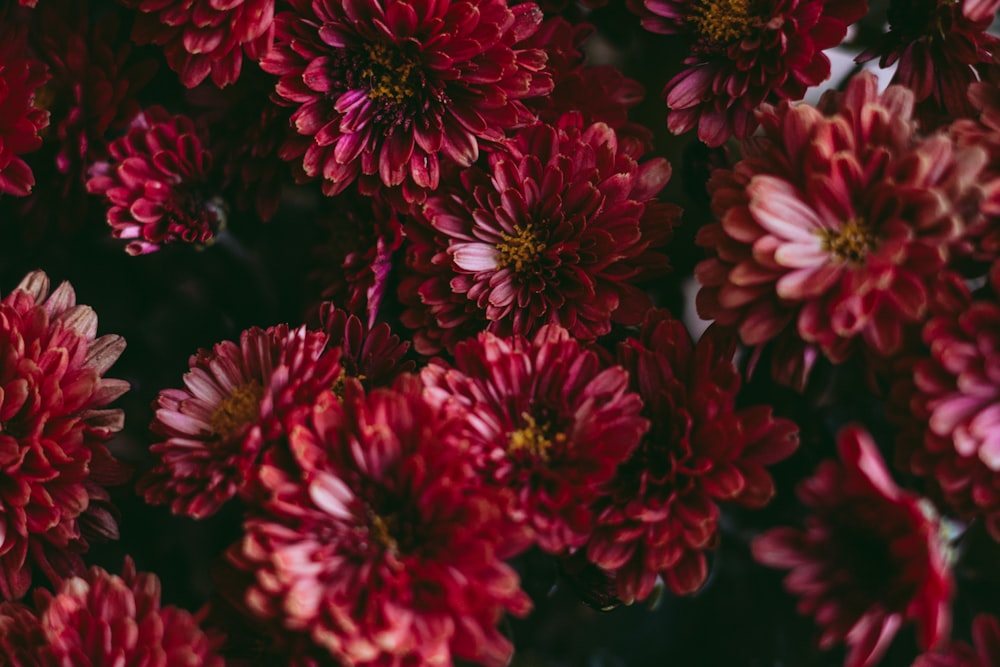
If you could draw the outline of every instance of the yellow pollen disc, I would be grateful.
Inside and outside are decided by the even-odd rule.
[[[823,229],[816,232],[821,238],[823,249],[842,260],[857,264],[862,262],[866,256],[876,245],[876,238],[869,226],[862,219],[852,219],[842,224],[839,229]]]
[[[531,223],[523,227],[518,227],[513,235],[502,235],[502,239],[496,246],[498,254],[497,261],[499,268],[512,267],[515,272],[521,272],[528,265],[537,261],[546,248],[546,244],[538,239]]]
[[[751,0],[701,0],[693,9],[689,20],[694,26],[698,33],[708,40],[718,44],[724,44],[736,41],[746,36],[750,28],[754,17],[751,16]]]
[[[531,456],[547,461],[549,457],[549,450],[554,443],[563,443],[567,439],[564,433],[558,433],[550,438],[547,434],[549,425],[538,425],[534,417],[524,413],[522,417],[527,422],[526,426],[510,433],[507,448],[510,453],[522,450],[527,450]]]
[[[342,368],[337,378],[332,385],[331,389],[338,399],[343,400],[344,395],[345,381],[348,376],[345,370]],[[354,377],[360,382],[364,382],[367,377],[363,374],[360,374]]]
[[[369,99],[396,104],[400,104],[416,96],[418,89],[415,75],[417,64],[382,44],[366,45],[369,64],[361,73],[362,80],[368,82],[369,90]]]
[[[389,551],[398,552],[398,545],[395,539],[392,535],[392,527],[396,522],[393,516],[385,519],[369,509],[368,511],[369,529],[369,534],[373,541],[379,546]]]
[[[243,426],[255,420],[259,413],[260,400],[263,395],[263,389],[255,380],[234,389],[231,395],[222,401],[212,414],[210,420],[210,425],[214,433],[227,438]]]

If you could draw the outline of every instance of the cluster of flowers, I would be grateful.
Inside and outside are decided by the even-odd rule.
[[[734,357],[746,347],[749,369],[802,392],[820,364],[862,363],[890,407],[896,463],[924,495],[897,486],[868,430],[853,424],[838,432],[839,460],[826,460],[797,487],[805,527],[773,527],[751,541],[754,559],[790,572],[785,585],[816,623],[821,647],[848,644],[847,667],[876,665],[906,621],[917,623],[918,665],[997,665],[1000,622],[984,612],[972,624],[973,645],[949,640],[954,581],[950,523],[981,521],[1000,542],[1000,359],[1000,40],[988,33],[1000,0],[891,0],[886,33],[857,59],[896,67],[893,83],[881,92],[875,75],[862,71],[812,105],[798,100],[831,76],[827,55],[870,10],[864,0],[629,0],[633,21],[690,53],[663,92],[669,131],[692,132],[715,153],[706,190],[714,219],[698,230],[697,313],[716,323],[697,340],[646,289],[671,269],[666,252],[682,210],[660,198],[673,170],[653,149],[652,132],[628,119],[644,90],[612,65],[589,65],[583,51],[594,30],[577,7],[496,0],[121,0],[120,6],[91,0],[0,2],[0,194],[31,199],[42,189],[97,206],[128,253],[142,256],[172,245],[210,246],[236,213],[270,219],[296,189],[313,187],[336,203],[316,324],[255,327],[192,355],[181,387],[158,393],[150,467],[136,476],[145,501],[198,521],[234,504],[242,514],[242,535],[221,557],[214,607],[194,615],[160,602],[159,580],[126,560],[121,577],[84,562],[90,540],[119,537],[109,490],[133,474],[106,446],[125,419],[111,404],[129,384],[104,377],[126,345],[118,335],[97,336],[97,317],[66,282],[51,292],[46,273],[29,273],[0,305],[0,665],[221,665],[235,656],[220,609],[266,640],[254,646],[257,664],[446,665],[463,660],[502,667],[514,651],[499,620],[532,611],[513,559],[536,548],[572,571],[593,570],[614,599],[628,604],[650,598],[660,584],[677,596],[699,591],[720,538],[721,503],[760,509],[776,494],[770,469],[799,445],[798,426],[766,405],[748,405]],[[187,93],[182,114],[148,87],[160,57]]]

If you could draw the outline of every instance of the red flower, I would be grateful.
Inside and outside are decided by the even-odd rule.
[[[231,560],[257,578],[246,596],[246,606],[260,617],[282,623],[291,633],[309,637],[340,663],[353,665],[452,664],[453,659],[470,660],[499,667],[508,661],[512,645],[494,628],[504,609],[522,615],[531,607],[514,571],[499,559],[508,555],[502,510],[495,495],[482,488],[469,466],[460,435],[460,422],[446,418],[422,399],[419,381],[406,375],[395,389],[376,389],[366,396],[357,381],[346,380],[342,402],[333,392],[322,392],[312,407],[299,410],[289,432],[289,459],[272,450],[256,478],[267,500],[246,524],[246,537],[230,551]]]
[[[49,125],[49,111],[34,107],[36,92],[50,78],[46,66],[40,61],[26,57],[27,48],[24,31],[5,21],[0,27],[0,87],[3,91],[0,101],[0,192],[17,196],[24,196],[30,193],[35,181],[31,169],[20,155],[36,150],[43,144],[39,132]]]
[[[104,444],[123,426],[122,410],[104,408],[130,388],[126,381],[101,378],[126,347],[123,338],[113,335],[96,337],[97,315],[87,306],[77,304],[73,287],[64,282],[50,295],[48,277],[41,271],[28,274],[0,304],[0,349],[4,350],[0,366],[0,422],[0,478],[6,480],[0,486],[0,600],[21,598],[32,584],[32,570],[38,568],[53,582],[84,569],[80,553],[88,549],[88,538],[117,538],[117,526],[104,485],[121,484],[129,472],[112,458]]]
[[[736,409],[735,400],[740,387],[740,377],[732,362],[736,342],[712,328],[694,345],[683,324],[662,310],[651,310],[645,319],[638,339],[630,338],[618,346],[618,361],[629,373],[631,389],[643,398],[643,414],[652,426],[628,461],[619,467],[609,493],[597,502],[597,527],[586,548],[587,558],[613,576],[619,599],[628,603],[648,597],[660,576],[674,594],[692,593],[704,583],[707,573],[705,551],[714,548],[718,539],[719,501],[733,501],[749,507],[762,507],[774,494],[774,485],[765,467],[789,456],[798,444],[797,427],[789,420],[773,418],[769,406]]]
[[[398,375],[412,371],[415,364],[411,361],[401,362],[410,345],[391,332],[389,325],[384,322],[367,326],[355,315],[337,308],[330,301],[320,305],[319,315],[322,327],[329,337],[328,346],[341,348],[341,376],[335,389],[342,393],[344,378],[355,378],[366,390],[391,386]]]
[[[226,216],[225,204],[217,197],[209,198],[205,191],[212,162],[211,155],[202,145],[192,121],[184,115],[171,116],[161,107],[151,107],[133,121],[127,135],[112,142],[109,149],[111,160],[93,165],[87,185],[88,192],[104,196],[110,205],[107,217],[115,238],[134,239],[125,247],[128,253],[134,255],[154,252],[164,244],[177,242],[208,243],[224,223]]]
[[[846,92],[827,95],[819,110],[807,105],[768,107],[760,115],[765,136],[744,142],[744,158],[731,170],[715,170],[709,184],[714,214],[721,220],[700,230],[697,242],[715,255],[699,264],[695,272],[703,287],[697,298],[700,315],[737,328],[744,343],[756,347],[773,339],[792,326],[803,340],[819,346],[834,363],[846,360],[861,340],[874,354],[888,356],[901,350],[904,326],[921,320],[927,312],[928,282],[945,266],[952,245],[959,241],[968,224],[976,221],[982,190],[978,181],[986,156],[980,148],[960,149],[942,134],[926,139],[917,138],[911,117],[913,98],[909,90],[895,85],[879,96],[873,75],[865,73],[850,80]]]
[[[461,185],[443,189],[430,198],[406,228],[412,244],[407,256],[409,275],[402,280],[398,294],[408,308],[401,320],[413,329],[415,349],[424,354],[433,354],[484,328],[496,334],[532,336],[546,323],[562,324],[575,337],[588,342],[610,331],[612,323],[637,324],[652,302],[634,283],[664,275],[669,265],[661,251],[679,217],[678,207],[655,200],[671,175],[670,165],[661,157],[639,164],[635,144],[619,145],[616,133],[602,122],[584,127],[579,114],[567,114],[556,127],[540,124],[517,132],[506,151],[490,155],[489,171],[474,167],[461,172]]]
[[[801,99],[808,87],[820,84],[830,76],[830,61],[822,51],[840,44],[850,25],[867,13],[866,0],[630,0],[629,7],[643,17],[642,25],[652,32],[683,37],[688,41],[691,54],[683,61],[687,67],[667,83],[663,94],[670,111],[667,121],[669,130],[677,135],[698,127],[698,139],[711,146],[719,146],[731,136],[745,138],[755,129],[754,110],[763,103]]]
[[[184,377],[185,389],[166,389],[160,393],[155,404],[157,411],[150,429],[166,439],[150,447],[158,462],[140,480],[138,488],[152,504],[170,504],[172,512],[200,519],[215,513],[226,501],[244,492],[264,449],[282,433],[281,417],[299,404],[309,405],[317,391],[332,385],[340,373],[339,350],[324,354],[327,338],[323,333],[307,331],[303,326],[290,332],[285,324],[264,330],[255,327],[241,333],[239,345],[227,340],[215,345],[211,351],[201,350],[190,358],[191,369]]]
[[[766,566],[791,570],[785,581],[786,589],[800,597],[799,613],[813,615],[822,632],[820,646],[827,649],[839,641],[850,645],[845,667],[865,667],[876,665],[905,620],[916,620],[919,645],[924,649],[934,648],[947,637],[950,624],[950,601],[953,585],[937,520],[928,515],[927,503],[895,486],[869,434],[855,425],[842,430],[838,441],[841,462],[826,461],[798,489],[799,500],[812,511],[803,530],[781,527],[772,529],[752,542],[753,557]]]
[[[516,498],[510,519],[528,529],[542,550],[557,554],[583,545],[595,527],[591,505],[601,495],[619,463],[623,462],[638,443],[649,423],[638,415],[642,404],[637,394],[628,391],[628,374],[618,366],[603,368],[596,353],[580,346],[561,326],[547,326],[530,341],[517,336],[507,340],[488,333],[456,345],[454,369],[437,360],[421,371],[429,400],[465,420],[475,465],[488,484],[513,491]]]
[[[84,575],[67,579],[54,594],[40,588],[35,595],[36,615],[21,605],[0,605],[0,629],[5,628],[10,632],[0,633],[0,658],[13,657],[12,667],[64,665],[124,665],[139,667],[222,667],[224,663],[214,650],[219,641],[210,639],[199,627],[197,619],[187,612],[172,606],[161,607],[159,579],[153,574],[137,573],[131,559],[126,558],[122,576],[112,575],[98,567],[92,567]],[[19,654],[8,649],[23,650],[24,659],[18,661]]]
[[[480,144],[502,142],[506,130],[529,123],[533,118],[520,100],[550,92],[553,82],[543,71],[546,56],[541,49],[521,49],[517,43],[533,33],[541,21],[541,12],[533,2],[508,7],[504,0],[472,0],[460,3],[440,3],[427,0],[367,0],[345,3],[335,0],[292,0],[293,11],[278,14],[275,49],[261,61],[264,70],[281,77],[276,89],[277,95],[296,110],[291,119],[299,134],[310,140],[288,142],[282,157],[301,160],[306,174],[324,179],[324,193],[333,196],[357,180],[367,195],[383,187],[398,188],[406,202],[418,202],[438,186],[441,159],[466,168],[478,159]]]
[[[163,46],[168,64],[180,77],[181,83],[188,88],[196,86],[211,74],[212,82],[220,88],[236,81],[239,76],[244,52],[253,60],[258,60],[268,52],[274,37],[274,0],[122,0],[123,4],[139,11],[131,36],[139,44],[152,43]]]
[[[917,104],[927,102],[929,106],[921,115],[922,126],[926,130],[956,117],[967,117],[975,114],[966,94],[969,86],[978,79],[977,72],[994,62],[994,57],[1000,55],[1000,40],[986,33],[1000,4],[999,0],[892,0],[887,11],[889,31],[882,36],[881,42],[858,56],[857,61],[864,62],[877,58],[881,67],[897,66],[892,81],[913,90]]]
[[[1000,664],[1000,624],[996,617],[986,614],[979,614],[972,622],[972,635],[974,647],[962,642],[952,641],[942,652],[926,653],[918,657],[911,667],[994,667]]]

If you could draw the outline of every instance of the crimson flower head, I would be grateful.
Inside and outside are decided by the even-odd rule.
[[[666,274],[668,259],[661,251],[679,218],[679,208],[655,199],[672,174],[669,163],[660,157],[640,163],[641,149],[635,142],[619,143],[616,132],[604,123],[584,124],[579,113],[563,115],[557,125],[537,124],[519,131],[511,140],[506,151],[490,154],[489,171],[476,167],[461,172],[460,183],[433,194],[405,228],[412,244],[407,254],[407,273],[400,285],[399,296],[408,307],[401,320],[414,330],[414,347],[423,354],[434,354],[483,329],[502,335],[534,336],[544,324],[560,324],[576,338],[589,342],[610,331],[612,323],[637,324],[652,302],[636,283]]]
[[[0,101],[0,194],[24,196],[30,193],[35,181],[31,168],[20,156],[40,148],[43,140],[38,133],[49,125],[49,111],[34,107],[36,92],[49,78],[49,71],[43,62],[28,57],[24,30],[5,21],[0,27],[0,87],[3,91]]]
[[[156,411],[151,430],[165,439],[149,448],[157,462],[139,481],[138,489],[151,504],[169,504],[173,513],[201,519],[215,513],[227,501],[245,491],[264,450],[282,433],[282,415],[301,404],[310,404],[315,393],[333,385],[340,374],[339,350],[326,351],[327,335],[301,327],[291,331],[284,324],[264,330],[254,327],[243,332],[238,344],[228,340],[217,344],[210,350],[200,350],[190,358],[190,371],[184,375],[184,389],[163,389],[154,404]]]
[[[586,547],[586,557],[613,578],[618,598],[627,604],[650,596],[659,576],[674,594],[692,593],[704,583],[707,575],[706,552],[718,543],[719,502],[730,501],[751,507],[763,507],[774,494],[774,484],[765,467],[788,457],[798,445],[798,429],[791,421],[773,417],[770,406],[739,408],[734,404],[742,383],[732,360],[736,342],[716,328],[709,329],[695,345],[683,324],[663,310],[650,310],[637,338],[629,338],[618,346],[618,362],[629,372],[630,388],[643,398],[642,414],[652,425],[631,457],[619,467],[608,492],[596,504],[596,528]]]
[[[319,315],[322,328],[329,337],[328,346],[341,348],[340,360],[341,374],[334,389],[342,391],[345,378],[355,378],[367,391],[379,387],[389,387],[401,373],[412,372],[414,361],[402,361],[410,346],[409,342],[403,341],[392,332],[388,324],[384,322],[370,326],[364,324],[358,316],[335,307],[332,302],[325,302],[320,305]]]
[[[785,579],[785,587],[799,598],[799,612],[814,617],[821,630],[820,645],[823,649],[845,641],[850,648],[844,667],[870,667],[877,664],[904,621],[916,620],[918,642],[924,650],[936,647],[947,638],[950,626],[950,602],[953,584],[939,524],[926,502],[895,485],[870,435],[858,426],[848,426],[839,433],[838,444],[841,461],[826,461],[798,487],[798,498],[811,511],[804,530],[787,527],[774,528],[753,540],[752,551],[757,561],[770,567],[792,570]]]
[[[123,0],[123,4],[138,11],[131,37],[139,44],[151,43],[163,46],[168,64],[178,74],[183,85],[191,89],[211,74],[212,83],[221,88],[236,81],[240,74],[244,52],[253,60],[261,58],[268,52],[274,37],[274,0]]]
[[[331,391],[320,393],[312,406],[299,409],[290,421],[288,456],[271,449],[256,477],[264,501],[245,524],[246,537],[230,551],[231,562],[256,577],[244,600],[247,608],[261,619],[270,619],[295,636],[307,638],[341,664],[367,666],[450,664],[460,659],[497,667],[507,664],[512,647],[495,626],[505,610],[522,616],[531,608],[514,571],[501,560],[509,554],[506,523],[497,495],[482,485],[469,465],[460,422],[443,414],[424,400],[420,383],[414,376],[402,376],[393,389],[381,388],[366,394],[357,380],[346,379],[342,399]]]
[[[1000,5],[999,0],[891,0],[887,12],[889,28],[878,44],[858,56],[858,63],[878,58],[880,67],[896,66],[892,82],[904,85],[913,91],[917,103],[931,106],[920,116],[925,130],[941,122],[974,115],[974,110],[967,96],[968,87],[978,80],[978,73],[1000,56],[1000,40],[987,32]]]
[[[850,25],[864,16],[867,11],[866,0],[629,0],[629,7],[642,17],[642,25],[652,32],[685,38],[690,45],[690,55],[684,61],[686,67],[666,84],[663,94],[670,111],[666,122],[670,131],[678,135],[697,127],[698,138],[710,146],[719,146],[731,136],[748,137],[756,126],[754,111],[762,103],[801,99],[808,87],[820,84],[830,76],[830,61],[822,51],[840,44]]]
[[[917,658],[912,667],[994,667],[1000,663],[1000,621],[994,616],[987,614],[980,614],[972,620],[972,646],[963,642],[953,641],[942,650],[923,654]]]
[[[536,31],[543,15],[533,2],[508,7],[506,0],[471,0],[467,2],[435,2],[431,0],[401,0],[346,2],[339,0],[291,0],[291,10],[278,14],[275,47],[261,62],[262,69],[279,77],[276,95],[295,110],[291,123],[304,141],[290,141],[282,151],[287,160],[300,160],[307,176],[323,178],[325,194],[338,194],[356,180],[367,194],[390,187],[407,202],[418,202],[438,186],[442,161],[467,167],[478,159],[481,144],[491,145],[503,141],[506,131],[534,120],[522,100],[550,92],[553,81],[544,71],[545,51],[518,47],[518,43]]]
[[[132,255],[154,252],[164,244],[180,242],[205,244],[211,241],[226,219],[226,208],[222,200],[209,194],[209,175],[212,163],[211,155],[203,145],[190,118],[182,115],[171,116],[163,107],[151,107],[135,118],[126,135],[112,142],[109,148],[110,159],[95,164],[91,169],[87,187],[88,192],[103,196],[110,205],[107,221],[115,238],[130,239],[125,251]]]
[[[17,667],[48,667],[54,665],[126,665],[137,667],[223,667],[224,661],[215,651],[219,642],[202,631],[196,618],[184,610],[171,606],[161,606],[161,585],[155,574],[137,572],[131,559],[127,557],[121,576],[110,574],[97,566],[67,580],[53,593],[40,588],[35,595],[35,611],[15,603],[0,604],[0,663]]]
[[[89,538],[118,538],[117,523],[104,486],[123,483],[130,472],[111,456],[104,444],[123,426],[124,417],[120,409],[107,409],[107,405],[130,388],[126,381],[101,377],[122,353],[126,343],[119,335],[96,336],[97,316],[89,306],[77,304],[74,289],[66,282],[50,293],[47,274],[38,271],[28,274],[15,289],[0,302],[0,385],[4,389],[0,398],[0,504],[0,599],[19,599],[29,590],[36,568],[58,585],[62,578],[84,570],[80,553],[87,551]]]
[[[454,368],[437,359],[422,371],[428,400],[464,420],[475,465],[487,484],[512,491],[515,499],[510,518],[529,532],[541,549],[556,554],[584,545],[595,525],[591,504],[603,493],[617,466],[628,457],[649,425],[640,415],[641,399],[628,389],[628,374],[618,366],[604,367],[595,352],[585,348],[561,327],[550,324],[529,340],[519,336],[503,339],[487,332],[456,346]]]
[[[760,114],[763,136],[744,142],[743,159],[730,170],[715,170],[709,183],[713,212],[720,221],[700,229],[697,241],[712,255],[695,268],[702,287],[696,302],[701,316],[737,328],[744,344],[757,346],[776,338],[788,328],[839,364],[861,346],[881,357],[897,353],[903,345],[903,326],[921,321],[928,309],[928,282],[942,270],[967,227],[977,221],[983,192],[978,181],[987,157],[979,147],[959,148],[943,134],[924,139],[915,133],[912,92],[896,85],[879,94],[874,76],[864,72],[850,80],[845,93],[828,93],[818,109],[807,105],[767,107]]]

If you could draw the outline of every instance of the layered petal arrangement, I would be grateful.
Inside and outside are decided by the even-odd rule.
[[[504,0],[470,0],[466,2],[438,2],[431,0],[366,0],[346,3],[335,0],[291,0],[291,10],[278,14],[275,49],[260,62],[264,70],[280,77],[275,94],[294,110],[291,124],[306,141],[289,141],[282,150],[284,159],[300,161],[307,176],[322,179],[325,194],[337,194],[356,181],[367,194],[389,187],[406,202],[419,202],[439,184],[442,162],[468,167],[478,159],[481,144],[494,145],[504,140],[504,132],[534,120],[521,100],[549,93],[553,80],[545,71],[545,51],[521,48],[518,43],[536,31],[542,19],[541,12],[533,2],[508,7]]]
[[[830,61],[823,51],[841,43],[850,25],[866,14],[866,0],[628,0],[629,7],[641,16],[643,27],[655,33],[681,37],[689,44],[690,54],[684,59],[685,68],[667,83],[663,95],[670,110],[667,120],[669,131],[678,134],[697,128],[697,138],[710,146],[719,146],[732,136],[742,139],[750,135],[756,126],[755,109],[763,103],[801,99],[808,87],[820,84],[830,76]]]
[[[407,256],[407,273],[400,285],[399,297],[408,308],[402,316],[403,324],[414,329],[414,347],[424,355],[452,349],[457,342],[484,329],[500,335],[532,336],[547,323],[560,324],[578,339],[590,341],[610,331],[612,323],[637,324],[651,303],[648,296],[635,283],[664,275],[669,264],[662,250],[680,216],[679,207],[655,200],[671,176],[670,164],[659,157],[640,163],[641,149],[632,142],[620,145],[615,131],[602,122],[586,126],[577,112],[562,116],[557,126],[539,124],[517,132],[505,152],[491,154],[489,172],[475,167],[461,172],[461,183],[431,196],[405,229],[413,244]]]
[[[341,374],[334,386],[335,392],[342,392],[345,378],[355,378],[367,391],[379,387],[390,387],[400,374],[412,372],[415,365],[412,360],[402,361],[410,346],[409,342],[401,340],[398,335],[393,334],[388,324],[384,322],[369,326],[365,325],[358,316],[335,307],[332,302],[324,302],[320,307],[319,315],[322,328],[329,337],[328,346],[341,348],[340,364]]]
[[[928,503],[898,487],[890,476],[871,436],[858,426],[843,428],[837,441],[841,461],[825,461],[798,488],[798,499],[810,510],[804,530],[787,527],[772,528],[752,542],[754,557],[763,565],[791,571],[785,579],[786,590],[799,597],[799,613],[813,616],[821,631],[820,646],[826,649],[842,641],[850,646],[844,667],[869,667],[877,665],[904,622],[916,620],[918,644],[925,650],[937,647],[947,638],[950,626],[950,601],[953,583],[947,564],[948,555],[938,521]]]
[[[27,56],[26,32],[4,21],[0,26],[0,128],[0,194],[24,196],[30,193],[35,182],[31,167],[19,156],[42,147],[42,139],[39,133],[49,125],[49,111],[35,107],[35,97],[39,89],[51,76],[43,62]]]
[[[730,501],[751,507],[761,507],[773,497],[775,487],[765,467],[789,456],[798,444],[798,428],[788,420],[773,417],[769,405],[737,409],[735,401],[742,382],[733,364],[734,340],[711,328],[695,345],[682,323],[660,309],[649,312],[638,336],[619,345],[617,360],[629,372],[630,388],[644,400],[642,414],[652,425],[631,457],[619,467],[607,494],[596,502],[596,528],[586,547],[587,558],[613,577],[618,598],[627,603],[648,598],[660,577],[674,594],[690,594],[702,586],[708,574],[706,552],[718,543],[719,502]]]
[[[513,569],[500,560],[510,554],[503,506],[497,494],[481,483],[469,465],[460,424],[423,400],[421,384],[412,376],[403,376],[393,389],[376,389],[366,395],[358,381],[346,379],[342,399],[327,390],[294,415],[289,431],[289,459],[271,452],[256,477],[265,500],[246,523],[246,537],[230,551],[231,561],[256,577],[244,603],[254,614],[283,626],[287,632],[308,639],[343,665],[441,664],[468,660],[495,667],[507,664],[512,647],[495,626],[505,610],[522,616],[531,606]]]
[[[776,338],[788,328],[835,362],[845,361],[859,346],[884,357],[900,351],[905,325],[919,322],[928,312],[928,283],[942,270],[966,230],[978,221],[983,189],[979,179],[987,157],[979,147],[959,148],[943,134],[921,139],[912,120],[913,94],[903,87],[891,86],[880,95],[873,76],[864,72],[851,80],[844,93],[829,93],[818,109],[807,105],[767,107],[760,114],[764,136],[743,143],[744,158],[730,170],[715,170],[709,182],[713,211],[720,221],[700,229],[697,240],[712,256],[698,265],[696,274],[702,286],[696,301],[700,315],[737,329],[744,344],[757,346]]]
[[[178,74],[183,85],[192,88],[210,76],[216,86],[223,87],[235,82],[240,74],[244,53],[256,61],[268,52],[274,39],[274,22],[275,0],[122,0],[125,5],[139,11],[132,33],[133,40],[140,44],[152,43],[162,46],[170,67]]]
[[[68,579],[53,593],[39,588],[35,596],[35,611],[15,603],[0,604],[0,663],[14,667],[47,667],[57,665],[101,666],[126,665],[133,667],[223,667],[224,661],[215,651],[220,638],[211,638],[199,627],[198,620],[189,613],[174,606],[161,606],[161,583],[155,574],[137,572],[132,560],[127,557],[121,576],[111,574],[98,567]]]
[[[131,256],[158,251],[164,244],[183,242],[203,244],[210,242],[226,220],[226,204],[211,192],[208,179],[213,159],[202,143],[191,119],[182,115],[171,116],[163,107],[151,107],[135,118],[125,136],[113,141],[109,147],[110,159],[93,165],[86,185],[88,192],[104,197],[109,206],[107,220],[115,238],[130,239],[125,249]]]
[[[510,519],[527,529],[541,550],[557,554],[583,545],[595,527],[592,505],[604,491],[617,466],[627,459],[649,425],[640,415],[640,396],[628,390],[628,375],[620,366],[603,367],[596,353],[583,347],[561,326],[545,326],[531,341],[519,336],[503,338],[487,333],[456,346],[454,368],[438,360],[421,371],[429,401],[464,419],[474,464],[486,483],[514,491],[515,500]]]
[[[121,410],[106,407],[130,388],[126,381],[102,377],[124,350],[125,340],[113,334],[97,337],[97,316],[90,307],[77,304],[73,286],[64,282],[50,294],[47,274],[39,271],[28,274],[0,303],[0,423],[0,599],[21,599],[32,584],[34,570],[40,571],[55,584],[85,569],[80,554],[88,549],[88,539],[118,538],[116,518],[105,487],[123,483],[131,472],[112,457],[104,444],[123,426],[124,417]]]

